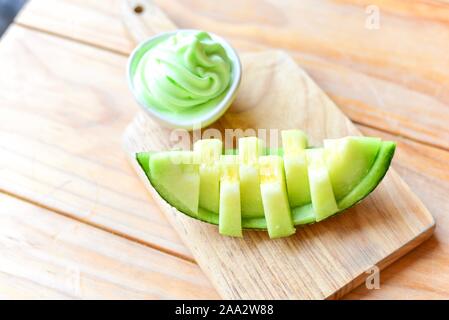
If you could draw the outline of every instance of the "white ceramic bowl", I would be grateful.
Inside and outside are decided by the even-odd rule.
[[[186,32],[194,32],[200,30],[190,29],[178,29],[176,31],[161,33],[142,42],[134,49],[128,60],[127,71],[127,77],[128,85],[135,98],[146,114],[157,120],[162,125],[172,128],[180,128],[188,130],[203,128],[209,125],[219,119],[231,105],[235,97],[241,81],[241,63],[237,53],[227,41],[220,37],[212,33],[208,32],[212,39],[220,43],[225,50],[232,63],[232,72],[231,83],[225,96],[213,107],[209,109],[194,119],[182,118],[184,119],[175,119],[170,117],[168,113],[163,113],[151,106],[147,105],[147,103],[137,92],[134,85],[134,73],[137,67],[139,60],[146,51],[157,42],[161,41],[181,31]]]

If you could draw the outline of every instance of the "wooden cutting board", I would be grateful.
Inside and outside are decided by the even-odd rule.
[[[220,236],[216,227],[190,218],[168,205],[157,193],[151,185],[135,160],[135,152],[151,150],[164,150],[170,148],[170,130],[162,127],[143,113],[139,113],[124,134],[123,145],[135,170],[148,190],[191,251],[196,260],[223,298],[234,299],[312,299],[339,298],[364,281],[374,271],[373,266],[382,269],[421,243],[432,234],[435,224],[433,217],[392,168],[377,189],[361,203],[341,214],[319,223],[298,229],[296,235],[285,239],[270,240],[265,232],[245,231],[243,240]],[[226,114],[212,126],[223,133],[225,129],[278,129],[299,128],[308,133],[312,144],[319,145],[323,139],[361,134],[358,130],[307,74],[283,51],[266,51],[241,55],[243,70],[242,84],[236,100]],[[128,0],[123,2],[124,21],[134,40],[139,41],[158,32],[174,29],[174,24],[156,7],[149,1],[136,1]]]

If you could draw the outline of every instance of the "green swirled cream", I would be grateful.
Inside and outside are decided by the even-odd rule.
[[[199,109],[203,110],[214,106],[226,93],[230,86],[232,78],[232,63],[225,50],[221,44],[211,38],[208,33],[200,31],[180,31],[157,43],[142,55],[134,75],[134,84],[140,95],[145,101],[146,105],[159,110],[179,114],[197,113]]]

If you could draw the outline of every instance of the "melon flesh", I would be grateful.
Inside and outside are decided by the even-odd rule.
[[[285,171],[286,181],[289,203],[292,208],[304,205],[311,202],[310,194],[307,167],[307,161],[305,151],[306,146],[307,148],[307,139],[305,134],[300,130],[285,130],[281,132],[284,154],[283,158]]]
[[[238,152],[240,185],[241,197],[241,208],[243,217],[264,217],[262,200],[260,192],[260,184],[258,162],[259,157],[264,151],[263,141],[255,137],[239,138],[239,147]]]
[[[324,140],[324,151],[326,166],[328,170],[334,193],[337,200],[341,199],[351,191],[366,175],[371,168],[375,160],[380,148],[381,142],[380,138],[360,137],[346,137],[339,139],[328,139]]]
[[[294,155],[302,151],[307,148],[307,144],[308,144],[306,135],[303,131],[295,129],[290,130],[281,130],[282,145],[284,150],[284,155]]]
[[[276,238],[288,236],[294,234],[296,230],[293,224],[285,183],[283,163],[282,157],[273,155],[268,156],[263,156],[259,158],[260,172],[260,186],[261,194],[267,227],[270,238]]]
[[[203,140],[199,140],[195,143],[193,148],[196,158],[199,162],[200,186],[199,207],[206,209],[213,212],[218,213],[219,209],[219,203],[220,193],[219,189],[220,175],[220,169],[219,162],[222,152],[222,141],[218,139],[205,139]]]
[[[219,230],[220,234],[237,237],[241,237],[242,233],[240,195],[239,169],[237,157],[235,156],[223,156],[220,162],[221,168],[220,188],[219,211]]]
[[[336,202],[327,168],[324,161],[324,154],[323,149],[319,148],[320,149],[311,149],[307,150],[308,173],[312,206],[315,214],[315,220],[320,221],[338,212],[338,207]]]
[[[198,212],[199,202],[200,185],[199,166],[195,163],[193,151],[170,151],[157,153],[151,156],[149,163],[150,180],[155,188],[169,204],[190,215],[196,216]]]

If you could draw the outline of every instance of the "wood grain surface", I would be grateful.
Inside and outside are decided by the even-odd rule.
[[[9,298],[17,297],[40,298],[77,298],[92,299],[97,298],[112,299],[203,298],[217,298],[208,281],[194,264],[150,248],[135,243],[67,218],[61,216],[6,195],[0,194],[0,240],[2,245],[0,249],[0,297]],[[37,290],[32,296],[30,290]]]
[[[178,232],[200,266],[211,280],[221,297],[228,299],[310,299],[339,298],[363,282],[367,276],[365,272],[374,265],[382,269],[427,239],[433,232],[434,220],[427,210],[396,173],[391,169],[375,192],[360,204],[329,220],[299,229],[296,235],[284,239],[270,240],[266,232],[246,231],[242,240],[221,236],[216,227],[185,216],[163,200],[152,186],[138,164],[135,157],[136,152],[169,149],[172,130],[164,128],[141,112],[127,130],[124,137],[124,147],[137,172],[155,200]],[[210,127],[220,130],[223,138],[225,129],[277,129],[300,128],[307,132],[311,145],[318,145],[325,138],[360,134],[351,123],[321,90],[288,55],[280,51],[265,51],[259,53],[242,55],[243,74],[241,87],[234,103],[222,118]]]
[[[127,164],[120,148],[120,134],[137,109],[126,87],[123,75],[127,55],[134,47],[121,20],[119,1],[61,0],[31,0],[18,18],[17,22],[0,41],[0,62],[2,73],[0,91],[0,161],[1,189],[56,212],[151,247],[191,260],[192,256],[147,195]],[[288,32],[296,22],[274,18],[270,20],[267,12],[276,17],[287,15],[301,18],[318,9],[305,4],[300,10],[288,1],[265,2],[255,10],[234,0],[223,2],[213,11],[206,1],[155,1],[181,27],[202,27],[225,36],[241,51],[263,49],[275,45],[285,48],[353,121],[366,124],[357,126],[365,134],[382,136],[399,142],[393,166],[418,195],[437,220],[435,235],[421,246],[382,272],[381,290],[369,290],[363,286],[350,293],[346,298],[445,298],[449,297],[448,264],[449,233],[447,220],[449,185],[449,156],[441,139],[445,133],[437,126],[442,115],[447,114],[447,83],[425,75],[447,75],[448,59],[435,59],[447,50],[447,13],[449,6],[441,1],[375,1],[381,9],[382,21],[395,28],[394,46],[402,50],[405,67],[399,62],[386,63],[390,47],[378,36],[365,44],[363,55],[370,55],[371,46],[377,50],[372,59],[338,59],[328,53],[334,42],[325,43],[313,51],[304,46],[302,39],[285,37],[280,44],[272,30],[281,28]],[[364,23],[366,1],[319,1],[319,10],[328,11],[325,19],[308,17],[315,33],[302,35],[308,44],[308,38],[318,38],[330,28],[336,30],[342,21],[340,10],[328,10],[340,6],[347,9],[344,19],[347,24]],[[22,288],[15,296],[37,296],[32,293],[38,286],[28,281],[13,281],[10,274],[0,280],[1,286]],[[357,46],[361,37],[383,32],[382,28],[368,32],[357,27],[347,33],[347,40],[336,47],[344,55],[350,42]],[[418,111],[434,110],[425,122],[407,111],[412,102]],[[87,81],[87,91],[81,88],[90,67],[101,82]],[[261,24],[267,25],[262,35],[248,35],[246,26],[256,31]],[[430,30],[439,31],[423,41],[412,42],[415,34],[418,40]],[[394,114],[405,114],[406,121],[396,122]],[[420,60],[408,55],[408,50],[420,54]],[[228,26],[242,31],[229,34]],[[101,204],[91,194],[93,189]],[[383,109],[380,117],[376,112]]]
[[[14,192],[27,199],[44,204],[48,208],[67,213],[79,219],[129,237],[186,257],[189,253],[179,244],[179,240],[137,182],[120,148],[121,134],[135,112],[134,103],[124,81],[125,58],[87,46],[17,27],[11,27],[0,45],[0,67],[4,76],[0,78],[0,86],[4,92],[1,96],[0,117],[9,121],[2,121],[1,152],[0,188]]]

